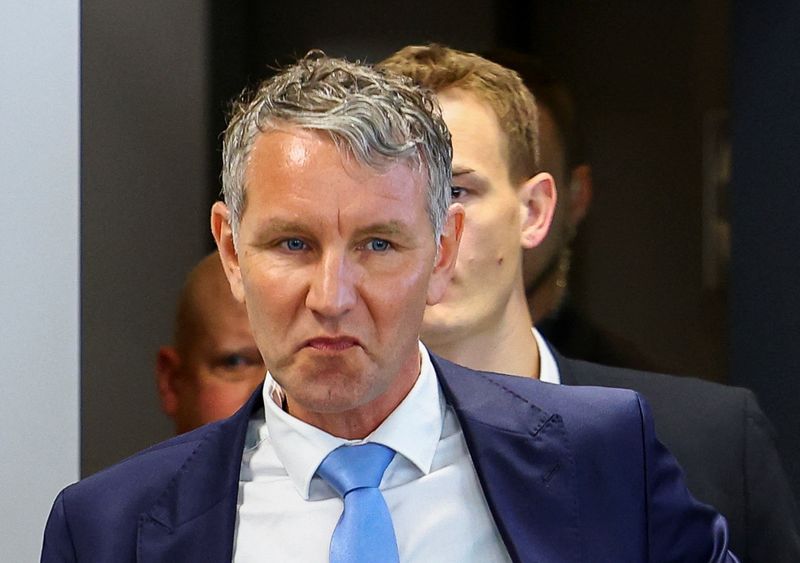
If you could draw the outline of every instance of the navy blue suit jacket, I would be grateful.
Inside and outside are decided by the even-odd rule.
[[[634,391],[550,385],[536,380],[472,371],[434,357],[433,361],[447,401],[456,412],[487,501],[504,542],[514,562],[681,562],[736,561],[727,551],[727,529],[724,519],[711,509],[694,501],[687,491],[677,462],[656,439],[648,408]],[[235,416],[161,443],[63,490],[56,499],[45,532],[42,562],[222,562],[231,560],[236,517],[238,480],[246,430],[251,413],[262,405],[260,388]]]

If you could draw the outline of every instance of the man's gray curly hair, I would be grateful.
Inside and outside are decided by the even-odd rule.
[[[441,117],[441,111],[432,93],[416,86],[407,78],[374,69],[366,65],[328,57],[318,51],[312,52],[266,81],[234,103],[223,141],[222,192],[230,213],[229,219],[234,241],[238,241],[238,229],[246,204],[246,168],[255,141],[260,133],[288,127],[327,132],[339,149],[347,152],[363,165],[381,171],[399,160],[408,162],[414,169],[423,171],[428,183],[427,210],[437,242],[442,232],[450,200],[452,152],[450,135]]]

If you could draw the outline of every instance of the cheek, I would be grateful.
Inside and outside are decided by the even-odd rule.
[[[273,276],[249,276],[244,279],[244,286],[247,299],[245,304],[251,326],[256,334],[269,332],[269,327],[278,326],[286,326],[286,320],[293,310],[303,303],[302,284],[297,280],[285,277],[280,278]]]
[[[484,256],[483,247],[486,243],[486,238],[490,233],[485,221],[482,221],[480,216],[470,216],[469,211],[465,217],[464,228],[459,246],[459,250],[456,265],[457,270],[471,269],[476,263],[480,264]]]
[[[425,263],[419,262],[397,270],[394,274],[382,275],[362,284],[359,292],[370,314],[377,320],[382,320],[389,324],[394,324],[399,318],[421,316],[424,307],[431,267]]]
[[[494,257],[495,261],[498,266],[513,263],[515,255],[519,254],[521,257],[521,235],[520,208],[515,202],[510,202],[504,208],[504,212],[500,214],[497,221],[493,224],[489,234],[487,234],[487,241],[491,241],[494,249]]]
[[[509,214],[492,216],[483,221],[475,221],[465,229],[460,246],[457,267],[478,269],[484,272],[486,268],[494,268],[503,266],[508,260],[510,250],[518,248],[517,243],[519,236],[514,237],[514,216]]]

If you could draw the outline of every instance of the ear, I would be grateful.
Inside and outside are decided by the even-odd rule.
[[[459,245],[463,231],[465,213],[462,204],[456,203],[451,205],[448,211],[447,218],[443,231],[440,237],[436,261],[429,281],[426,305],[434,305],[441,300],[452,277],[457,258]]]
[[[556,205],[557,194],[553,177],[548,173],[543,172],[536,175],[525,182],[518,192],[520,200],[521,216],[521,245],[525,250],[538,246],[548,233],[552,220]]]
[[[588,164],[581,164],[572,169],[570,173],[569,200],[567,203],[569,212],[568,219],[571,226],[576,229],[586,216],[593,196],[593,183],[591,166]]]
[[[213,204],[211,211],[211,230],[216,242],[223,268],[229,283],[233,296],[240,302],[244,303],[244,293],[238,256],[229,220],[230,214],[226,205],[222,201],[218,201]]]
[[[159,393],[162,411],[169,417],[174,418],[178,410],[179,402],[178,393],[176,389],[176,381],[179,376],[180,361],[180,357],[176,349],[171,346],[163,346],[158,350],[156,362],[156,373],[158,393]]]

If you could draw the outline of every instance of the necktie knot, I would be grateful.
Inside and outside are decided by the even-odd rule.
[[[363,488],[375,488],[379,486],[384,473],[395,454],[393,450],[383,445],[375,443],[368,443],[355,446],[342,446],[332,451],[323,461],[316,472],[337,491],[339,495],[343,497],[352,490]]]
[[[343,512],[333,532],[329,550],[331,563],[399,563],[398,548],[390,513],[382,494],[378,488],[385,471],[395,454],[392,449],[377,443],[368,443],[355,446],[341,446],[330,453],[319,466],[317,473],[336,490],[343,499]]]

